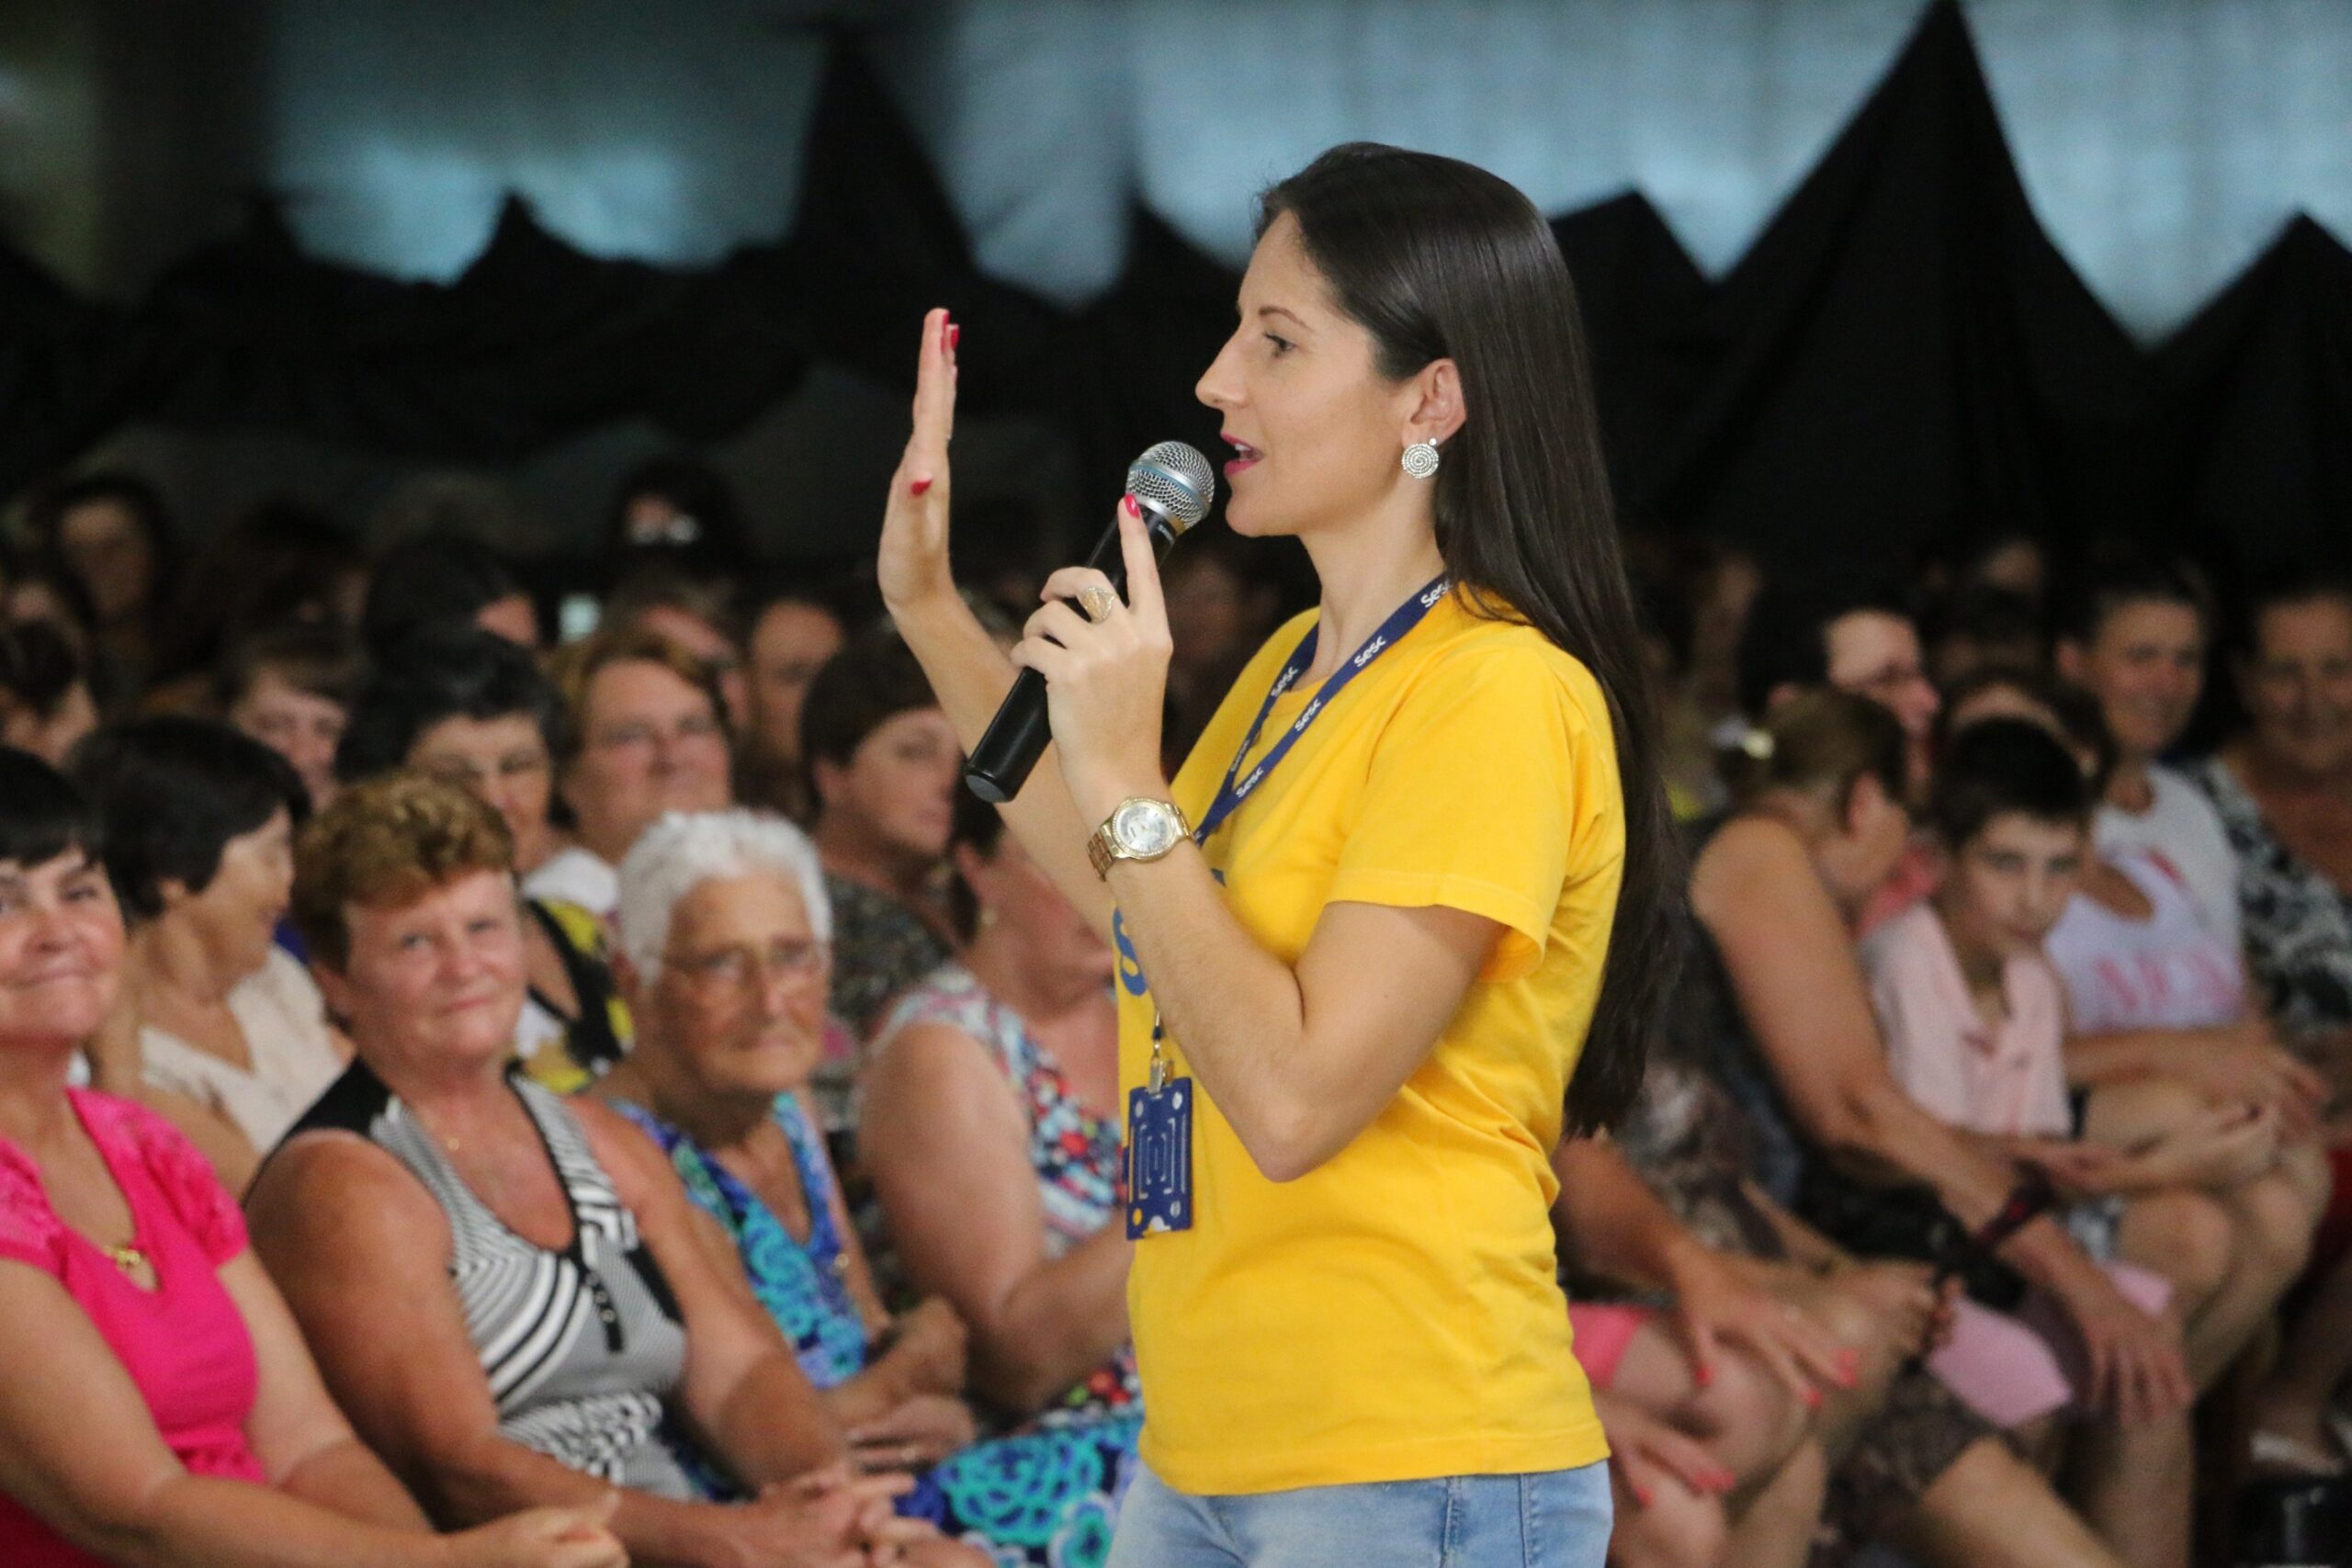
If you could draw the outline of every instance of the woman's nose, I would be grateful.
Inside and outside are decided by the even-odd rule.
[[[1196,384],[1195,398],[1205,405],[1223,411],[1235,407],[1238,400],[1232,388],[1234,378],[1230,373],[1228,362],[1234,352],[1234,339],[1229,338]]]

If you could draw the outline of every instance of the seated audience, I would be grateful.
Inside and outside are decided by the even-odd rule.
[[[733,805],[729,734],[723,704],[708,671],[693,657],[650,632],[599,633],[565,649],[558,661],[558,685],[564,702],[557,753],[557,791],[574,819],[573,841],[527,873],[523,886],[529,896],[571,903],[604,920],[610,919],[617,898],[616,867],[640,832],[665,811],[717,811]]]
[[[21,1568],[96,1568],[101,1563],[329,1568],[361,1562],[396,1568],[619,1568],[623,1552],[601,1526],[599,1506],[525,1514],[455,1538],[435,1539],[423,1513],[336,1411],[278,1294],[251,1253],[237,1203],[171,1125],[129,1101],[67,1087],[68,1062],[114,1007],[124,931],[98,852],[104,837],[96,815],[54,769],[24,752],[0,750],[0,1315],[9,1326],[0,1348],[0,1560]]]
[[[62,762],[72,748],[98,724],[96,705],[80,658],[68,637],[48,620],[29,620],[0,626],[0,743],[31,751],[54,764]]]
[[[355,782],[406,766],[465,787],[497,810],[514,846],[517,872],[526,880],[558,853],[559,837],[550,822],[554,755],[561,701],[529,653],[504,638],[469,624],[422,629],[402,641],[372,672],[357,695],[336,763],[344,778]],[[529,1075],[561,1093],[582,1088],[626,1054],[631,1032],[628,1010],[613,987],[603,924],[589,911],[554,897],[526,897],[522,906],[527,994],[514,1044]]]
[[[334,623],[291,623],[260,633],[232,650],[214,676],[213,694],[217,711],[243,733],[271,747],[288,761],[302,782],[313,811],[331,803],[335,788],[334,756],[361,674],[360,651],[352,633]]]
[[[300,781],[278,753],[215,720],[160,715],[100,729],[76,750],[73,773],[104,821],[106,863],[132,929],[126,984],[144,1082],[191,1100],[227,1126],[225,1137],[208,1125],[190,1128],[232,1190],[243,1190],[259,1159],[342,1069],[349,1050],[329,1022],[320,991],[303,966],[275,942],[292,878],[292,835],[309,809]]]
[[[2244,960],[2206,926],[2185,881],[2159,853],[2132,850],[2111,859],[2092,850],[2077,891],[2045,945],[2069,992],[2066,1071],[2079,1099],[2088,1096],[2083,1129],[2103,1142],[2123,1145],[2188,1126],[2218,1144],[2253,1142],[2278,1128],[2280,1153],[2272,1172],[2214,1192],[2230,1214],[2234,1234],[2229,1291],[2236,1302],[2206,1308],[2207,1334],[2233,1315],[2267,1320],[2279,1288],[2309,1261],[2315,1225],[2329,1196],[2329,1169],[2309,1131],[2323,1108],[2327,1088],[2320,1075],[2284,1048],[2248,996]],[[2344,1463],[2324,1423],[2331,1391],[2352,1368],[2352,1337],[2341,1328],[2352,1305],[2352,1264],[2330,1264],[2319,1290],[2290,1324],[2278,1365],[2258,1403],[2250,1454],[2257,1469],[2328,1473]],[[2041,724],[2071,747],[2098,796],[2114,752],[2094,698],[2030,676],[1988,673],[1953,694],[1947,714],[1953,734],[1982,717],[2003,713]],[[2241,1115],[2249,1103],[2269,1112],[2267,1119]]]
[[[2201,1386],[2216,1377],[2264,1325],[2302,1265],[2324,1196],[2324,1172],[2308,1150],[2294,1175],[2282,1169],[2278,1108],[2236,1097],[2209,1108],[2190,1097],[2185,1114],[2159,1106],[2122,1107],[2097,1118],[2085,1143],[2068,1093],[2066,993],[2041,944],[2075,896],[2086,850],[2091,787],[2066,744],[2032,719],[1995,716],[1956,731],[1939,765],[1929,809],[1948,867],[1933,897],[1889,920],[1863,942],[1862,954],[1894,1077],[1930,1111],[2021,1164],[2047,1170],[2072,1202],[2063,1213],[2086,1249],[2105,1259],[2134,1299],[2153,1304],[2168,1298],[2183,1330],[2191,1377]],[[2114,1085],[2105,1097],[2134,1095],[2137,1086]]]
[[[825,663],[839,652],[846,637],[840,615],[806,589],[779,588],[769,594],[752,617],[746,656],[749,721],[741,749],[749,804],[783,814],[804,826],[813,818],[813,807],[801,745],[801,713],[811,683]]]
[[[2158,761],[2187,730],[2203,689],[2211,602],[2203,580],[2182,562],[2132,554],[2108,554],[2092,559],[2064,597],[2058,615],[2056,654],[2058,673],[2097,698],[2116,754],[2094,827],[2098,848],[2109,857],[2135,848],[2162,854],[2189,886],[2204,922],[2233,951],[2240,945],[2237,859],[2212,806],[2187,776]]]
[[[792,825],[741,812],[666,817],[643,835],[621,868],[622,977],[641,1029],[636,1050],[598,1088],[667,1151],[691,1195],[725,1234],[753,1287],[865,1462],[918,1470],[917,1489],[899,1506],[957,1539],[979,1538],[998,1558],[1050,1565],[1099,1560],[1136,1450],[1136,1418],[1061,1424],[976,1444],[973,1416],[958,1398],[965,1371],[965,1331],[952,1306],[934,1297],[894,1323],[880,1303],[820,1134],[800,1098],[823,1048],[829,919],[816,850]]]
[[[225,662],[248,642],[288,626],[356,626],[367,589],[368,562],[356,542],[332,517],[298,501],[269,499],[210,533],[199,543],[178,581],[153,675],[139,699],[141,712],[220,713],[217,692]]]
[[[905,1483],[854,1483],[831,1466],[846,1445],[775,1325],[757,1310],[740,1273],[708,1251],[695,1211],[662,1153],[608,1107],[562,1099],[507,1068],[526,983],[510,844],[498,816],[466,790],[415,773],[397,773],[347,787],[302,835],[293,908],[331,1004],[349,1023],[358,1059],[296,1127],[262,1172],[249,1204],[255,1245],[314,1349],[328,1386],[357,1427],[445,1523],[489,1518],[522,1506],[598,1501],[618,1489],[609,1525],[634,1557],[651,1562],[827,1562],[863,1544],[896,1544],[922,1532],[889,1517],[888,1497]],[[709,1501],[694,1478],[704,1466],[755,1499],[740,1505]]]
[[[1948,1221],[1976,1241],[1973,1250],[2041,1288],[2081,1338],[2093,1419],[2078,1437],[2074,1488],[2092,1526],[2120,1555],[2141,1562],[2182,1562],[2187,1541],[2187,1432],[2179,1417],[2192,1393],[2176,1331],[2130,1300],[2049,1215],[2037,1213],[2018,1170],[1928,1114],[1892,1078],[1854,945],[1853,926],[1909,831],[1901,801],[1910,739],[1878,704],[1823,690],[1793,700],[1744,746],[1737,810],[1702,845],[1691,870],[1691,904],[1742,1018],[1725,1077],[1749,1092],[1752,1111],[1797,1149],[1801,1164],[1781,1163],[1781,1198],[1804,1187],[1805,1215],[1838,1239],[1864,1219],[1879,1235],[1914,1212],[1885,1190],[1910,1183],[1933,1195],[1934,1215],[1918,1216],[1927,1233]],[[2039,1404],[2054,1373],[1996,1315],[1983,1341],[2004,1356],[2003,1408],[2057,1408],[2064,1390]],[[1938,1247],[1923,1233],[1912,1257],[1936,1257]]]
[[[962,789],[955,796],[956,904],[968,941],[958,962],[929,975],[887,1012],[860,1079],[858,1145],[882,1221],[876,1261],[889,1291],[943,1295],[971,1330],[973,1389],[998,1421],[1135,1418],[1140,1401],[1126,1317],[1127,1241],[1120,1212],[1121,1125],[1113,953],[1008,833],[996,809]]]
[[[537,610],[529,593],[489,547],[464,534],[437,529],[390,546],[378,559],[368,583],[358,627],[363,643],[379,653],[422,627],[450,622],[469,622],[534,651],[541,645]]]
[[[2215,807],[2238,863],[2237,901],[2255,978],[2290,1042],[2329,1062],[2338,1085],[2352,1079],[2342,1062],[2346,1032],[2352,1029],[2352,580],[2308,570],[2274,580],[2254,594],[2247,617],[2245,645],[2235,664],[2236,683],[2251,724],[2194,775]]]
[[[802,738],[818,811],[812,835],[823,857],[835,926],[832,1009],[859,1041],[871,1035],[891,998],[933,973],[953,951],[954,931],[947,905],[945,860],[964,758],[955,732],[915,658],[892,628],[882,624],[858,635],[817,675],[802,710]]]

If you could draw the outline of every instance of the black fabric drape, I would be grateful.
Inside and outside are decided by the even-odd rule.
[[[1705,530],[1754,547],[1769,565],[1885,572],[1927,539],[2020,523],[2062,539],[2115,528],[2205,545],[2241,567],[2345,545],[2352,499],[2352,254],[2306,219],[2155,354],[2132,344],[2053,247],[2027,203],[1958,5],[1938,0],[1881,85],[1732,273],[1710,284],[1646,200],[1632,193],[1554,220],[1582,298],[1612,475],[1631,517]],[[503,462],[616,419],[644,418],[690,442],[737,432],[823,362],[903,387],[920,312],[944,303],[964,326],[962,400],[974,414],[1029,414],[1069,430],[1086,481],[1105,491],[1138,449],[1162,437],[1213,444],[1216,423],[1191,389],[1230,328],[1237,276],[1138,208],[1125,276],[1091,305],[1067,310],[981,272],[935,171],[853,39],[838,38],[822,84],[789,237],[694,271],[591,259],[509,203],[484,254],[449,285],[399,283],[307,257],[266,210],[229,241],[190,255],[129,310],[81,301],[19,255],[0,248],[0,491],[20,489],[132,419],[198,429],[270,427],[413,457]]]

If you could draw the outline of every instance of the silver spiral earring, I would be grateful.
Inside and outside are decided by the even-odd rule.
[[[1407,474],[1417,479],[1429,480],[1438,470],[1441,459],[1439,450],[1433,443],[1424,440],[1409,445],[1402,453],[1401,465]]]

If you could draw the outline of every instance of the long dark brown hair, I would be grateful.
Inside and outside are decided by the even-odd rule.
[[[1402,380],[1442,357],[1455,362],[1468,417],[1443,446],[1434,495],[1436,546],[1479,615],[1532,626],[1593,672],[1611,708],[1624,815],[1625,862],[1591,1031],[1568,1090],[1566,1124],[1570,1134],[1603,1130],[1624,1117],[1641,1084],[1645,1052],[1672,978],[1676,911],[1682,895],[1681,859],[1658,766],[1658,720],[1605,470],[1575,288],[1549,228],[1526,197],[1501,178],[1456,160],[1365,142],[1335,147],[1261,196],[1259,232],[1288,213],[1340,310],[1373,334],[1381,374]]]

